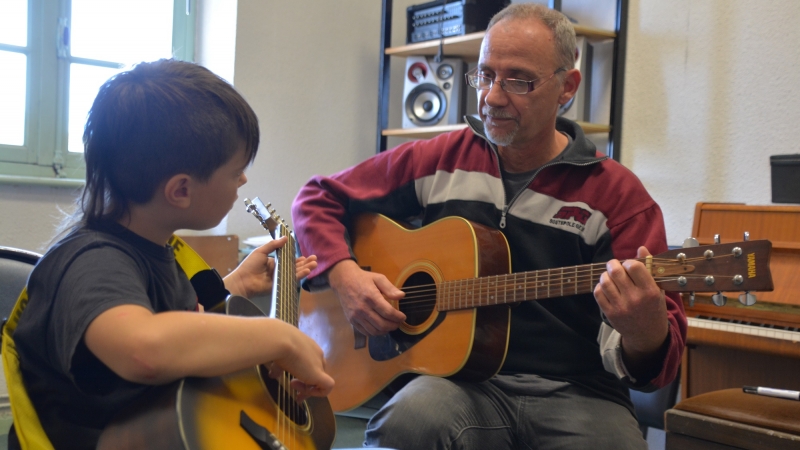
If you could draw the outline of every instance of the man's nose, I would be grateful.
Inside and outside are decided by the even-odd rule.
[[[488,105],[493,106],[502,106],[508,103],[508,93],[503,90],[499,82],[493,81],[489,89],[485,91],[485,101]]]

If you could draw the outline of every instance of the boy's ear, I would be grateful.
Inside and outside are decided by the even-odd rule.
[[[575,68],[568,70],[565,74],[562,86],[562,93],[558,101],[561,105],[566,104],[570,99],[574,97],[582,80],[582,76],[579,70]]]
[[[191,203],[192,185],[193,181],[192,177],[186,174],[176,174],[167,180],[164,186],[164,193],[165,201],[170,205],[183,209],[185,209],[189,207]]]

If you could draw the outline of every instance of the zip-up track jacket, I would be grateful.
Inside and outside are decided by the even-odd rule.
[[[667,250],[662,212],[635,175],[626,168],[598,152],[576,123],[558,117],[556,129],[570,135],[575,143],[558,158],[537,170],[527,188],[507,203],[497,153],[484,136],[482,122],[468,117],[469,128],[437,136],[433,139],[406,143],[329,177],[315,176],[301,189],[293,205],[293,220],[303,254],[317,254],[319,265],[308,277],[307,288],[326,287],[325,272],[342,259],[353,258],[347,240],[347,227],[353,215],[365,212],[379,213],[398,220],[416,219],[424,225],[447,216],[460,216],[480,224],[502,230],[510,245],[513,273],[634,258],[638,247],[644,244],[653,255]],[[530,373],[553,379],[569,381],[632,409],[627,387],[647,391],[664,386],[676,377],[686,337],[687,322],[679,296],[666,294],[669,327],[662,364],[635,380],[622,363],[619,334],[604,321],[592,293],[522,303],[513,308],[508,355],[500,373],[511,374]]]

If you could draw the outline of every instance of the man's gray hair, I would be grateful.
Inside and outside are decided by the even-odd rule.
[[[553,10],[543,5],[534,3],[511,4],[496,14],[488,24],[487,31],[499,22],[505,19],[516,19],[525,20],[534,18],[539,20],[547,26],[553,33],[558,68],[570,69],[575,66],[576,37],[573,25],[565,15],[558,11]]]

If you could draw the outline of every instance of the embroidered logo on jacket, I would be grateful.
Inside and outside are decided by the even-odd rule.
[[[581,231],[584,231],[586,223],[592,214],[591,212],[582,208],[574,206],[564,206],[550,219],[550,223],[556,225],[564,225],[574,227]]]

